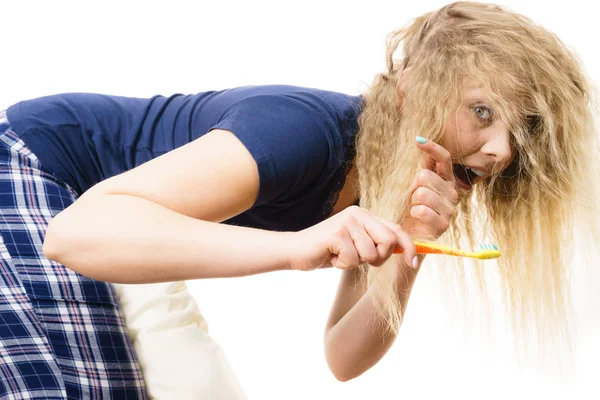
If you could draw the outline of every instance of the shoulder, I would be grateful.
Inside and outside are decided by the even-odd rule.
[[[358,114],[360,110],[360,98],[341,93],[297,86],[272,85],[237,88],[223,94],[235,99],[224,111],[218,123],[219,128],[226,129],[243,136],[250,136],[258,140],[262,140],[265,147],[281,146],[291,153],[302,154],[304,149],[309,152],[327,151],[331,155],[335,156],[355,134]]]
[[[339,119],[350,118],[360,111],[360,97],[337,92],[314,88],[285,85],[265,85],[263,86],[250,86],[231,89],[221,92],[223,97],[233,99],[232,108],[251,107],[263,108],[267,110],[272,109],[278,110],[283,109],[293,114],[295,113],[309,117],[312,114],[321,118]]]
[[[238,133],[284,141],[290,144],[320,144],[335,148],[343,145],[344,136],[355,133],[356,121],[360,108],[358,97],[324,90],[294,86],[272,85],[237,88],[223,94],[234,98],[229,107],[224,110],[219,122],[222,129],[234,130]]]
[[[215,128],[228,130],[238,137],[254,157],[258,164],[261,177],[261,193],[265,195],[262,201],[269,202],[293,196],[324,179],[329,179],[344,159],[345,149],[355,134],[358,111],[358,98],[344,94],[316,89],[288,86],[265,86],[233,89],[231,95],[238,95],[237,99],[224,113]]]

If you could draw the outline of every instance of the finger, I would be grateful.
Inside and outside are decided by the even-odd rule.
[[[426,206],[422,205],[417,205],[410,208],[410,216],[423,222],[423,224],[431,228],[436,232],[443,232],[448,229],[449,223],[448,219],[438,214],[430,208]]]
[[[411,197],[411,207],[422,205],[429,208],[439,216],[450,217],[454,214],[455,207],[444,197],[427,187],[419,186],[413,193]]]
[[[406,264],[407,265],[417,269],[418,266],[418,260],[416,256],[416,250],[415,245],[412,239],[399,225],[381,218],[378,218],[380,221],[389,227],[396,237],[397,242],[396,245],[402,249]]]
[[[345,228],[337,237],[337,241],[334,241],[333,248],[331,252],[335,256],[331,258],[331,262],[334,267],[342,269],[346,269],[353,268],[359,265],[359,258],[350,235]]]
[[[378,257],[378,252],[374,240],[367,231],[364,224],[353,218],[349,221],[348,229],[361,263],[372,263],[377,261]]]
[[[420,187],[425,187],[430,189],[448,201],[451,205],[455,205],[458,201],[458,194],[454,182],[450,182],[445,180],[436,173],[430,170],[423,169],[418,172],[412,189],[413,193]]]
[[[445,148],[434,142],[417,136],[417,147],[430,156],[435,163],[435,171],[444,179],[448,181],[454,181],[454,176],[451,155]]]
[[[376,246],[375,248],[377,253],[377,259],[370,264],[375,266],[380,266],[392,255],[397,243],[397,239],[396,235],[387,224],[382,223],[382,219],[373,216],[365,220],[365,225],[364,223],[365,230],[372,239]]]

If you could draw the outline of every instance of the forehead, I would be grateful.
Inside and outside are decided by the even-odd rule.
[[[473,99],[478,98],[482,100],[487,100],[490,96],[490,92],[488,88],[483,84],[483,82],[471,80],[468,80],[463,83],[462,92],[462,97],[465,99]]]

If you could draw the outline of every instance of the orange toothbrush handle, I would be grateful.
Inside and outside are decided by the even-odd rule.
[[[441,249],[431,247],[421,243],[415,243],[416,250],[417,254],[445,254],[448,252]],[[403,253],[403,249],[396,247],[393,252],[395,254],[401,254]]]

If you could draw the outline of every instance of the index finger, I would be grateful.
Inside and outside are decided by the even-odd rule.
[[[417,136],[417,147],[430,156],[435,163],[435,171],[439,176],[448,181],[454,181],[454,175],[452,161],[450,153],[442,146],[430,140]]]
[[[394,233],[398,241],[399,249],[394,251],[393,253],[403,253],[407,265],[417,268],[418,264],[416,248],[415,244],[409,235],[398,225],[392,222],[379,217],[375,217],[380,221],[389,227]]]

